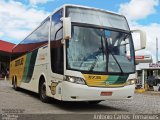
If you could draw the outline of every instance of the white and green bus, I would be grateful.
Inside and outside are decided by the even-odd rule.
[[[42,102],[47,102],[49,96],[57,100],[68,101],[88,101],[92,103],[98,103],[101,101],[111,99],[131,99],[134,94],[135,87],[133,79],[128,79],[129,75],[135,72],[135,51],[131,33],[132,33],[124,16],[104,10],[76,5],[64,5],[56,10],[50,15],[30,34],[26,38],[13,48],[10,66],[10,82],[15,90],[21,88],[38,93]],[[141,41],[141,49],[145,48],[145,33],[139,30]]]

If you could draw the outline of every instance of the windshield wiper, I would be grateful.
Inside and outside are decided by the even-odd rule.
[[[101,33],[101,44],[103,56],[103,60],[104,60],[105,50],[104,51],[103,41],[103,37],[102,39],[103,35]]]
[[[101,33],[101,45],[99,49],[102,51],[103,56],[103,60],[104,60],[105,52],[103,44],[103,30]],[[98,60],[97,56],[99,55],[94,56],[96,57],[94,62],[92,64],[89,70],[89,71],[93,71],[93,69],[94,69],[96,64]]]
[[[89,71],[93,71],[93,70],[95,67],[98,60],[98,58],[96,57],[94,62],[92,64],[89,70]]]
[[[108,47],[108,49],[109,53],[110,53],[116,62],[119,67],[121,71],[121,73],[124,73],[121,67],[116,58],[110,50]],[[107,55],[109,56],[109,54]],[[108,61],[108,63],[109,63],[109,62]]]

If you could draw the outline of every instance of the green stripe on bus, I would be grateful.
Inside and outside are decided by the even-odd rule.
[[[125,83],[128,77],[128,75],[121,76],[117,75],[110,75],[107,81],[105,82],[108,84],[121,84]]]
[[[27,54],[27,56],[24,70],[23,78],[23,82],[28,83],[29,83],[32,77],[35,64],[38,51],[38,50],[39,49],[35,50],[32,52]]]

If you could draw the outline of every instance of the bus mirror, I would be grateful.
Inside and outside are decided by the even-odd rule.
[[[135,47],[135,51],[141,50],[146,48],[146,35],[145,31],[139,30],[132,30],[131,33],[132,31],[132,36],[134,40]],[[140,42],[138,47],[135,45],[139,44],[137,43]],[[134,36],[134,34],[135,34],[135,35]]]
[[[63,36],[64,40],[67,40],[71,38],[71,18],[69,17],[65,18],[63,18]]]

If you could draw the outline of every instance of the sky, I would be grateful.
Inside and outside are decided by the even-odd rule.
[[[146,48],[145,50],[137,51],[136,54],[139,55],[147,54],[152,55],[154,61],[155,61],[156,49],[156,37],[159,41],[158,45],[159,47],[159,61],[160,59],[160,0],[0,0],[0,40],[2,40],[10,42],[17,44],[21,41],[39,25],[53,10],[59,7],[64,4],[75,4],[93,7],[100,8],[106,10],[112,11],[126,16],[127,19],[131,30],[138,29],[144,30],[146,32],[147,38]],[[137,43],[135,42],[135,47]]]

